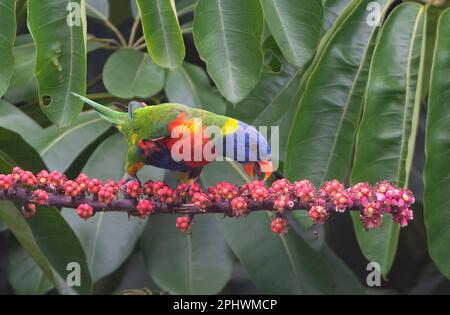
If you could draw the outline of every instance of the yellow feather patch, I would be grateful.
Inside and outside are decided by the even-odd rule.
[[[227,120],[222,128],[222,131],[223,135],[233,134],[238,128],[238,121],[235,119],[231,118]]]

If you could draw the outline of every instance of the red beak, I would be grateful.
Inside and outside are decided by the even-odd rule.
[[[271,161],[260,161],[258,162],[252,162],[243,164],[243,167],[246,173],[251,177],[255,177],[255,172],[258,179],[263,179],[263,181],[265,181],[269,179],[271,175],[273,170]],[[265,173],[264,178],[262,178],[262,173]]]

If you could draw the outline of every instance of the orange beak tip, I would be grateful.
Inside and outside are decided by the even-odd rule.
[[[247,163],[243,165],[243,167],[245,171],[249,176],[253,178],[254,176],[254,164],[252,163]]]

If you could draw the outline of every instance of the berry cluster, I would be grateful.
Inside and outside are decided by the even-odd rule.
[[[330,216],[331,212],[344,212],[348,210],[358,210],[365,230],[376,228],[382,225],[384,215],[391,214],[395,222],[404,227],[413,217],[411,206],[414,202],[413,194],[409,190],[396,187],[391,183],[384,181],[372,186],[367,183],[359,183],[348,188],[336,180],[325,182],[317,189],[308,179],[291,183],[285,178],[274,181],[269,188],[261,181],[250,182],[239,187],[224,181],[205,190],[198,183],[188,184],[180,184],[173,189],[161,181],[147,181],[142,185],[137,181],[117,181],[109,180],[104,183],[96,178],[90,179],[86,174],[80,174],[75,180],[70,180],[57,171],[49,172],[44,170],[35,175],[31,172],[15,167],[10,174],[0,174],[0,199],[17,199],[23,202],[22,211],[26,217],[34,215],[37,205],[45,206],[74,207],[81,218],[86,220],[94,215],[96,211],[126,211],[132,215],[145,218],[155,213],[177,213],[188,214],[177,219],[176,226],[180,231],[188,232],[193,222],[193,215],[203,213],[221,213],[238,218],[244,217],[252,211],[265,210],[274,210],[275,214],[270,226],[274,235],[287,232],[288,222],[285,214],[294,209],[307,210],[310,218],[314,224],[324,224]]]

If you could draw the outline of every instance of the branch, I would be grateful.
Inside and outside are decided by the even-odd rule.
[[[297,210],[307,211],[314,224],[324,224],[332,212],[359,211],[362,223],[366,230],[381,227],[383,215],[390,213],[395,221],[403,227],[414,217],[410,207],[414,202],[414,197],[409,190],[397,187],[385,180],[373,186],[366,183],[359,183],[348,188],[336,180],[329,181],[316,188],[307,179],[291,183],[286,179],[278,179],[269,188],[261,181],[251,182],[239,187],[226,182],[222,182],[205,190],[197,183],[189,184],[180,184],[174,190],[161,181],[154,182],[150,180],[142,185],[136,181],[123,181],[119,183],[109,180],[104,184],[97,179],[91,179],[82,173],[74,180],[68,180],[62,173],[42,171],[36,175],[15,166],[11,174],[0,174],[0,200],[10,200],[22,203],[24,215],[29,216],[35,213],[36,204],[55,207],[76,209],[79,216],[85,220],[100,212],[125,212],[133,216],[144,218],[150,215],[171,213],[188,215],[177,219],[177,228],[185,232],[190,229],[192,217],[196,215],[216,213],[231,217],[243,217],[255,211],[276,211],[271,225],[272,233],[285,233],[287,228],[286,212]]]
[[[47,193],[48,197],[48,201],[45,205],[49,207],[66,208],[70,208],[74,209],[83,204],[87,204],[91,206],[94,212],[126,212],[133,216],[138,212],[136,207],[138,203],[137,199],[123,198],[125,199],[115,199],[109,204],[100,201],[95,197],[87,197],[86,195],[77,197],[72,197],[59,193]],[[234,216],[230,201],[221,201],[212,203],[205,209],[200,209],[192,203],[187,203],[175,205],[169,205],[159,202],[155,202],[154,214],[185,214],[189,215],[204,214],[223,214],[230,217]],[[21,203],[35,203],[36,199],[33,195],[33,190],[28,189],[21,187],[17,187],[6,190],[0,190],[0,200],[6,200],[17,201]],[[260,203],[250,200],[248,203],[248,212],[261,211],[276,211],[273,208],[273,201],[270,200]],[[296,202],[291,210],[309,211],[310,207],[300,202]],[[348,210],[350,211],[361,211],[362,207],[358,206]],[[333,206],[329,203],[325,205],[330,208]]]

